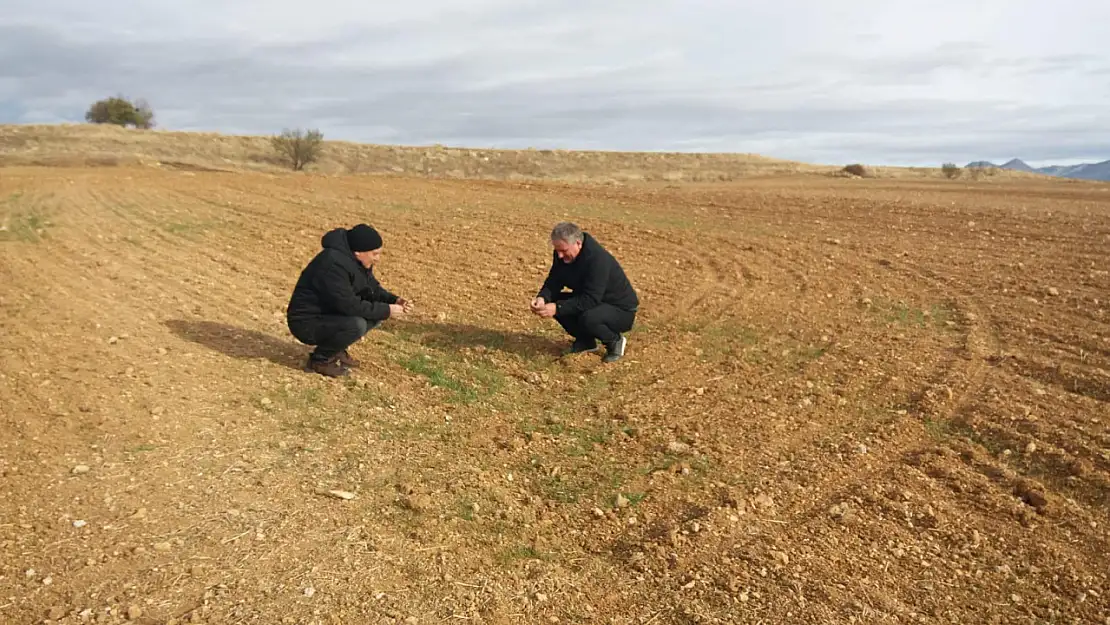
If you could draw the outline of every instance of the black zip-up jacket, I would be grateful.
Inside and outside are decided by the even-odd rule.
[[[287,317],[290,321],[301,320],[321,315],[340,315],[361,317],[371,321],[384,320],[390,316],[389,305],[397,303],[398,297],[381,286],[371,270],[364,268],[355,257],[347,242],[345,228],[338,228],[323,235],[320,242],[323,248],[303,270],[294,288],[287,310]]]
[[[555,301],[558,315],[576,315],[605,303],[625,311],[635,312],[639,305],[638,296],[618,261],[588,233],[583,233],[582,248],[574,261],[568,264],[559,259],[556,252],[552,252],[552,264],[548,275],[537,297],[542,297],[548,303]],[[570,297],[556,301],[556,297],[565,286],[573,291]]]

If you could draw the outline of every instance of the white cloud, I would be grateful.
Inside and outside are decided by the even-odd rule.
[[[161,127],[266,134],[291,126],[320,127],[327,137],[383,142],[511,147],[739,151],[828,163],[931,164],[1018,156],[1033,161],[1104,160],[1110,121],[1102,112],[1110,89],[1110,57],[1102,41],[1110,4],[1079,1],[1044,2],[981,0],[975,3],[939,0],[924,4],[857,0],[849,5],[812,0],[742,3],[731,0],[652,1],[424,0],[396,3],[317,0],[308,5],[286,0],[206,0],[158,5],[134,0],[102,6],[68,0],[41,0],[7,8],[0,16],[0,123],[80,118],[91,101],[119,92],[151,101]]]

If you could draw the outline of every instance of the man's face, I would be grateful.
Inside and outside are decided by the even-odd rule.
[[[354,256],[364,267],[368,269],[375,265],[380,259],[382,250],[381,248],[372,251],[354,252]]]
[[[568,264],[574,262],[582,248],[582,242],[569,243],[562,240],[553,240],[552,244],[555,251],[558,256],[563,262]]]

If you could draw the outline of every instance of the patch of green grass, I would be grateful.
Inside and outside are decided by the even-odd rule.
[[[712,467],[712,461],[709,456],[701,455],[692,457],[689,463],[694,474],[700,477],[704,477],[708,476]]]
[[[660,471],[671,471],[676,465],[683,464],[690,468],[690,473],[696,476],[701,477],[708,475],[711,467],[711,461],[708,456],[700,455],[680,456],[670,453],[665,453],[662,458],[649,464],[643,468],[639,470],[640,474],[645,476]]]
[[[567,391],[574,400],[569,400],[561,398],[552,405],[545,407],[544,412],[548,425],[558,425],[558,421],[575,421],[585,406],[589,406],[611,390],[611,384],[607,373],[593,373],[585,376],[577,388]]]
[[[904,304],[899,304],[889,311],[886,317],[887,321],[908,325],[914,325],[920,327],[925,327],[926,318],[922,309],[911,307]]]
[[[696,335],[697,354],[702,362],[717,363],[737,357],[739,353],[759,344],[762,338],[758,331],[751,327],[726,321],[717,323],[703,324],[692,322],[680,325],[679,329]]]
[[[148,444],[141,444],[127,450],[128,453],[140,453],[153,451],[157,449],[156,445]]]
[[[507,564],[521,560],[550,560],[552,556],[549,554],[545,554],[528,545],[519,545],[503,550],[498,555],[498,560],[503,564]]]
[[[425,354],[418,354],[409,357],[402,362],[403,367],[413,373],[424,376],[434,386],[445,388],[455,393],[464,395],[473,392],[471,388],[448,374],[443,366]]]
[[[807,361],[811,361],[816,360],[823,356],[828,351],[828,346],[820,346],[808,345],[799,349],[795,352],[800,360]]]
[[[324,394],[322,389],[315,387],[293,387],[289,388],[281,387],[274,392],[271,397],[271,407],[274,402],[291,409],[301,410],[320,405],[324,398]],[[257,400],[261,404],[262,400]]]
[[[282,428],[286,430],[324,433],[331,430],[335,415],[320,409],[326,397],[322,389],[314,387],[294,387],[287,388],[282,387],[267,395],[254,399],[252,403],[266,410],[280,409],[291,417],[283,421]]]
[[[885,322],[921,328],[933,327],[938,328],[947,328],[947,322],[953,318],[953,308],[946,303],[935,303],[926,308],[915,306],[902,301],[880,300],[875,302],[874,309]]]
[[[474,502],[466,498],[461,498],[456,503],[457,515],[464,520],[469,521],[473,521],[475,518],[475,514],[473,506]]]
[[[797,370],[804,368],[807,364],[818,360],[825,356],[832,344],[817,340],[808,340],[791,336],[775,336],[767,335],[758,337],[755,341],[744,345],[742,354],[734,356],[750,363],[757,364],[767,367],[780,367],[788,369]]]
[[[668,453],[664,455],[662,459],[656,462],[653,462],[639,471],[643,475],[648,475],[660,471],[667,471],[680,462],[678,457]]]
[[[437,424],[421,421],[410,421],[403,419],[391,422],[379,418],[375,423],[378,434],[378,440],[384,441],[397,440],[424,440],[437,439],[445,442],[451,440],[455,435],[454,431],[448,428],[442,427]]]
[[[1004,441],[992,436],[990,432],[984,432],[972,426],[962,419],[952,419],[942,420],[926,418],[923,422],[926,433],[932,438],[938,441],[949,441],[955,439],[962,439],[973,444],[981,446],[992,454],[997,455],[1003,452],[1003,450],[1017,444],[1010,441]]]
[[[527,465],[517,465],[518,473],[532,475],[528,483],[533,491],[545,499],[564,504],[574,504],[584,501],[594,502],[603,507],[613,506],[615,493],[624,489],[630,472],[622,461],[616,462],[605,459],[570,453],[549,459],[539,456],[532,456]]]
[[[930,309],[931,315],[930,315],[935,325],[946,327],[948,322],[952,320],[955,312],[952,307],[944,304],[934,304]]]
[[[163,225],[163,229],[167,232],[174,235],[188,238],[202,234],[218,226],[218,222],[212,221],[200,221],[194,222],[180,221],[178,222],[170,222]]]
[[[450,353],[445,355],[432,352],[419,353],[397,356],[396,362],[412,373],[423,376],[431,385],[448,391],[448,402],[467,404],[490,399],[505,388],[505,374],[493,363],[480,357],[458,357]]]
[[[504,388],[505,382],[505,375],[491,363],[483,360],[471,364],[468,371],[469,375],[474,381],[481,396],[491,396],[499,392]]]
[[[385,211],[399,213],[407,213],[412,214],[418,212],[418,210],[413,204],[405,202],[380,202],[375,205],[374,210],[381,211]]]
[[[505,333],[494,330],[485,330],[478,327],[471,329],[454,329],[450,332],[434,329],[424,325],[396,325],[392,331],[393,335],[405,342],[431,347],[434,349],[454,352],[468,347],[481,346],[489,350],[503,350],[508,341],[505,337]]]
[[[951,431],[951,435],[965,438],[989,451],[992,454],[997,456],[1010,446],[1008,441],[1000,440],[996,436],[992,436],[990,432],[983,432],[962,421],[950,421],[949,426]]]
[[[786,359],[789,365],[798,370],[804,369],[807,364],[818,360],[826,354],[830,346],[826,345],[804,344],[799,343],[792,346]]]
[[[506,345],[507,339],[504,333],[493,330],[474,329],[457,332],[446,333],[438,333],[427,337],[419,343],[442,349],[455,350],[468,347],[480,346],[490,349],[502,350]],[[410,341],[417,337],[418,332],[402,331],[396,333]]]
[[[634,492],[632,493],[622,493],[629,503],[629,507],[634,507],[643,501],[646,497],[646,493],[640,492]]]
[[[926,418],[923,423],[926,431],[933,439],[940,441],[951,437],[954,433],[949,421]]]
[[[594,373],[586,377],[576,394],[580,398],[585,397],[588,401],[594,399],[599,395],[604,393],[610,390],[611,384],[606,374],[600,373]]]
[[[381,407],[386,408],[393,407],[394,403],[391,396],[385,392],[382,388],[368,385],[359,386],[359,379],[352,377],[348,377],[344,379],[344,384],[352,398],[363,404],[369,405],[371,407]]]
[[[447,363],[428,354],[415,354],[402,360],[401,365],[409,371],[426,378],[432,386],[442,388],[450,392],[450,401],[458,403],[471,403],[496,394],[504,385],[504,375],[488,363],[481,361],[470,364],[465,373],[467,379],[463,379],[461,375],[450,372]]]
[[[296,430],[314,432],[322,434],[329,432],[332,428],[330,420],[319,414],[312,415],[304,414],[300,414],[301,418],[285,422],[282,429],[291,430]]]
[[[586,427],[568,427],[565,432],[574,438],[566,453],[570,456],[586,457],[590,455],[596,445],[604,445],[610,442],[614,432],[612,426],[605,424],[599,424]]]
[[[23,194],[15,192],[0,205],[1,214],[0,219],[0,241],[20,241],[34,243],[46,238],[46,229],[51,225],[45,215],[40,210],[33,208],[17,209],[16,204]]]

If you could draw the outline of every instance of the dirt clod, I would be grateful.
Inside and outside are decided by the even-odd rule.
[[[775,502],[773,498],[765,493],[761,493],[755,497],[752,501],[754,507],[762,511],[767,511],[775,507]]]
[[[1048,506],[1048,501],[1043,491],[1039,488],[1031,484],[1022,482],[1017,485],[1014,492],[1020,499],[1030,506],[1034,508],[1039,512],[1043,512]]]
[[[667,451],[676,455],[684,455],[690,452],[690,447],[688,444],[678,441],[670,441],[667,446]]]
[[[432,499],[427,495],[420,493],[414,493],[402,497],[400,501],[403,507],[415,513],[423,513],[429,511],[432,507]]]

